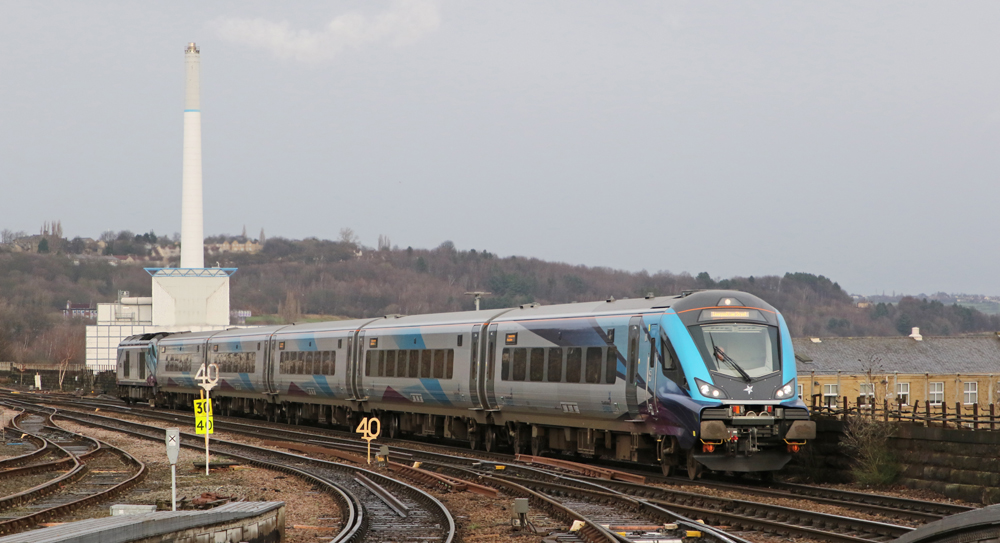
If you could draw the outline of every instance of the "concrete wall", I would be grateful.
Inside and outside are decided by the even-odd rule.
[[[133,540],[134,543],[283,543],[285,539],[285,506],[251,519],[246,519],[206,526],[201,526],[142,539]]]
[[[899,425],[895,436],[889,443],[902,467],[902,473],[898,482],[907,488],[932,490],[950,498],[985,504],[1000,503],[1000,431],[975,431],[924,427],[908,424]],[[851,460],[839,444],[843,433],[843,422],[831,420],[819,420],[817,424],[817,439],[811,442],[805,453],[793,459],[786,470],[786,475],[812,481],[838,483],[851,481]]]

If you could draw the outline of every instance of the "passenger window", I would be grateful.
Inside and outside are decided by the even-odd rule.
[[[444,379],[445,361],[445,354],[443,350],[433,350],[434,355],[433,370],[433,377],[436,379]]]
[[[305,353],[300,351],[301,352],[297,352],[297,375],[305,375]]]
[[[366,354],[365,376],[371,376],[372,356],[372,352],[368,351]]]
[[[379,351],[378,358],[379,356],[378,363],[377,375],[381,377],[385,375],[385,367],[384,369],[385,361],[385,351]]]
[[[446,374],[446,379],[453,379],[454,361],[454,349],[447,349]]]
[[[513,348],[512,373],[512,380],[517,381],[524,381],[526,373],[526,348]]]
[[[305,352],[304,358],[305,360],[304,369],[304,373],[302,374],[308,375],[316,373],[313,370],[314,352]]]
[[[385,376],[391,377],[395,377],[395,367],[396,351],[390,350],[385,352]]]
[[[502,352],[501,371],[501,379],[505,381],[510,379],[510,348],[504,348]]]
[[[410,350],[409,353],[409,364],[408,373],[409,377],[414,378],[419,377],[419,361],[420,351],[416,350]]]
[[[563,363],[562,356],[562,348],[549,348],[548,353],[547,382],[560,382],[562,379],[562,367]]]
[[[128,378],[130,377],[130,360],[129,351],[125,351],[125,355],[123,365],[123,377]]]
[[[663,372],[666,376],[667,371],[676,369],[678,367],[677,358],[670,341],[665,335],[661,335],[661,339],[660,343],[663,366]]]
[[[532,348],[530,354],[530,367],[529,380],[535,382],[539,382],[543,380],[545,367],[544,360],[544,348]]]
[[[605,376],[605,383],[611,384],[615,383],[617,375],[617,360],[618,354],[617,347],[613,345],[608,347],[606,359]]]
[[[138,361],[139,379],[145,380],[146,374],[145,353],[140,352],[138,355]]]
[[[582,349],[577,347],[567,349],[566,376],[566,382],[571,383],[576,383],[580,382],[582,366]]]
[[[432,350],[422,350],[421,353],[420,374],[421,378],[430,378],[431,376]]]
[[[602,348],[598,347],[590,347],[587,349],[586,362],[586,383],[599,383],[601,380],[601,372]]]

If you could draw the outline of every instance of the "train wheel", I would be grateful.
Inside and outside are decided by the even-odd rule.
[[[694,480],[700,477],[702,470],[702,465],[695,459],[694,454],[694,450],[693,448],[688,451],[687,462],[687,472],[690,480]]]
[[[515,455],[524,454],[527,448],[528,443],[527,442],[530,438],[526,439],[525,434],[522,427],[516,427],[513,438],[513,450]]]
[[[389,414],[388,417],[389,418],[388,425],[388,437],[391,439],[397,439],[399,436],[399,422],[398,415],[393,414]]]
[[[493,453],[497,451],[497,440],[496,429],[492,426],[488,426],[485,432],[485,450],[488,452]]]
[[[538,436],[540,437],[531,437],[531,456],[540,456],[544,451],[544,446],[543,439],[545,438]]]

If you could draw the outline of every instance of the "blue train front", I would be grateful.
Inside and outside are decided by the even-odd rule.
[[[708,469],[738,472],[770,472],[781,469],[806,441],[815,437],[815,426],[798,394],[794,353],[786,325],[780,313],[756,296],[737,291],[703,291],[693,293],[676,301],[660,317],[660,345],[661,381],[655,385],[656,399],[649,407],[661,438],[659,449],[664,471],[683,462],[693,478],[704,465]],[[695,419],[683,419],[685,413],[696,413]]]

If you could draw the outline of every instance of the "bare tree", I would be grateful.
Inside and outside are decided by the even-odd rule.
[[[889,440],[895,432],[895,426],[876,417],[877,407],[881,405],[887,393],[888,382],[880,357],[872,353],[867,360],[859,359],[868,382],[869,394],[863,394],[872,400],[871,410],[867,413],[858,412],[855,416],[845,416],[844,438],[840,444],[852,454],[854,461],[852,472],[857,482],[867,486],[881,487],[893,483],[900,473],[901,469],[889,445]]]
[[[354,231],[350,228],[345,227],[340,230],[340,241],[347,244],[354,245],[358,245],[360,239]]]

